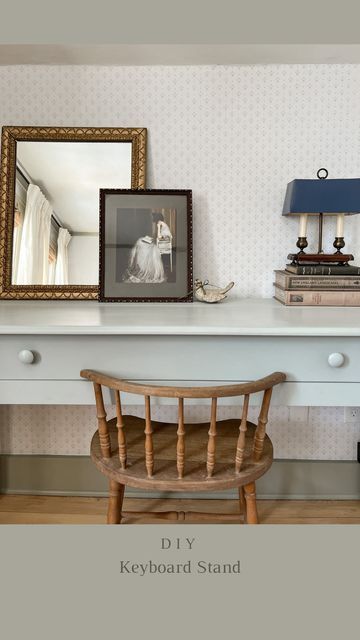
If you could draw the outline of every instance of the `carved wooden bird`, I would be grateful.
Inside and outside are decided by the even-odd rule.
[[[202,302],[211,303],[216,303],[226,298],[226,293],[234,286],[234,282],[230,282],[226,287],[222,288],[218,287],[214,285],[210,285],[207,280],[203,281],[196,279],[195,282],[194,292],[196,299]]]

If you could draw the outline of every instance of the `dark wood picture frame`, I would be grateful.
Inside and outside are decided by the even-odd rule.
[[[192,302],[193,278],[192,253],[192,191],[184,189],[100,189],[99,297],[100,302]],[[142,266],[145,262],[149,268],[145,272]]]

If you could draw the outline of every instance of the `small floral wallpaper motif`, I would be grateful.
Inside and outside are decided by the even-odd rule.
[[[283,268],[288,253],[296,248],[297,222],[281,216],[286,184],[294,178],[313,178],[319,167],[326,166],[330,177],[358,177],[360,173],[360,65],[273,65],[114,67],[98,66],[29,66],[0,66],[0,125],[85,126],[139,126],[148,128],[147,187],[152,188],[187,188],[193,190],[194,224],[194,275],[221,285],[233,279],[237,285],[230,294],[235,297],[272,297],[273,269]],[[0,443],[2,452],[87,454],[90,434],[96,426],[93,407],[0,406]],[[269,427],[278,457],[325,459],[354,459],[360,424],[344,424],[342,408],[310,408],[306,420],[298,421],[294,409],[274,407]],[[360,215],[345,221],[346,248],[357,256],[360,252]],[[331,247],[334,223],[329,222],[325,231],[325,246]],[[310,221],[309,250],[315,249],[315,221]],[[202,420],[204,407],[193,408],[194,416]],[[171,409],[163,406],[160,411],[166,416]],[[226,416],[231,408],[223,408]]]
[[[90,438],[97,427],[95,406],[10,405],[1,405],[0,410],[0,452],[16,454],[75,455],[89,455]],[[271,408],[267,430],[273,441],[276,458],[293,459],[334,459],[355,460],[356,444],[360,437],[360,423],[344,423],[344,409],[335,407],[312,407],[297,419],[295,408],[279,407],[275,406]],[[177,406],[153,406],[152,419],[174,422],[174,438],[176,432]],[[209,421],[210,406],[185,406],[185,419],[189,422]],[[220,419],[239,418],[241,414],[241,407],[219,406],[217,415]],[[129,406],[124,408],[124,413],[130,413],[144,417],[143,406]],[[251,407],[249,411],[249,419],[256,422],[259,408]],[[115,416],[115,407],[109,405],[106,409],[109,417]]]

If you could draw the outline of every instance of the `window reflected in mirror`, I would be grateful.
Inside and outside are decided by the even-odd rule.
[[[16,151],[16,170],[11,283],[15,285],[98,285],[99,228],[99,188],[131,188],[132,142],[102,142],[18,141]]]

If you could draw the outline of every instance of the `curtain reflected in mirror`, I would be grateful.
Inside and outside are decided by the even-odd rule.
[[[112,188],[131,188],[131,143],[53,142],[19,141],[17,147],[12,265],[12,285],[94,285],[98,283],[99,225],[98,219],[99,199],[99,189],[103,187]]]
[[[0,299],[47,300],[97,300],[99,292],[99,193],[101,188],[143,190],[146,185],[146,128],[26,126],[2,126],[1,137],[0,195]]]

